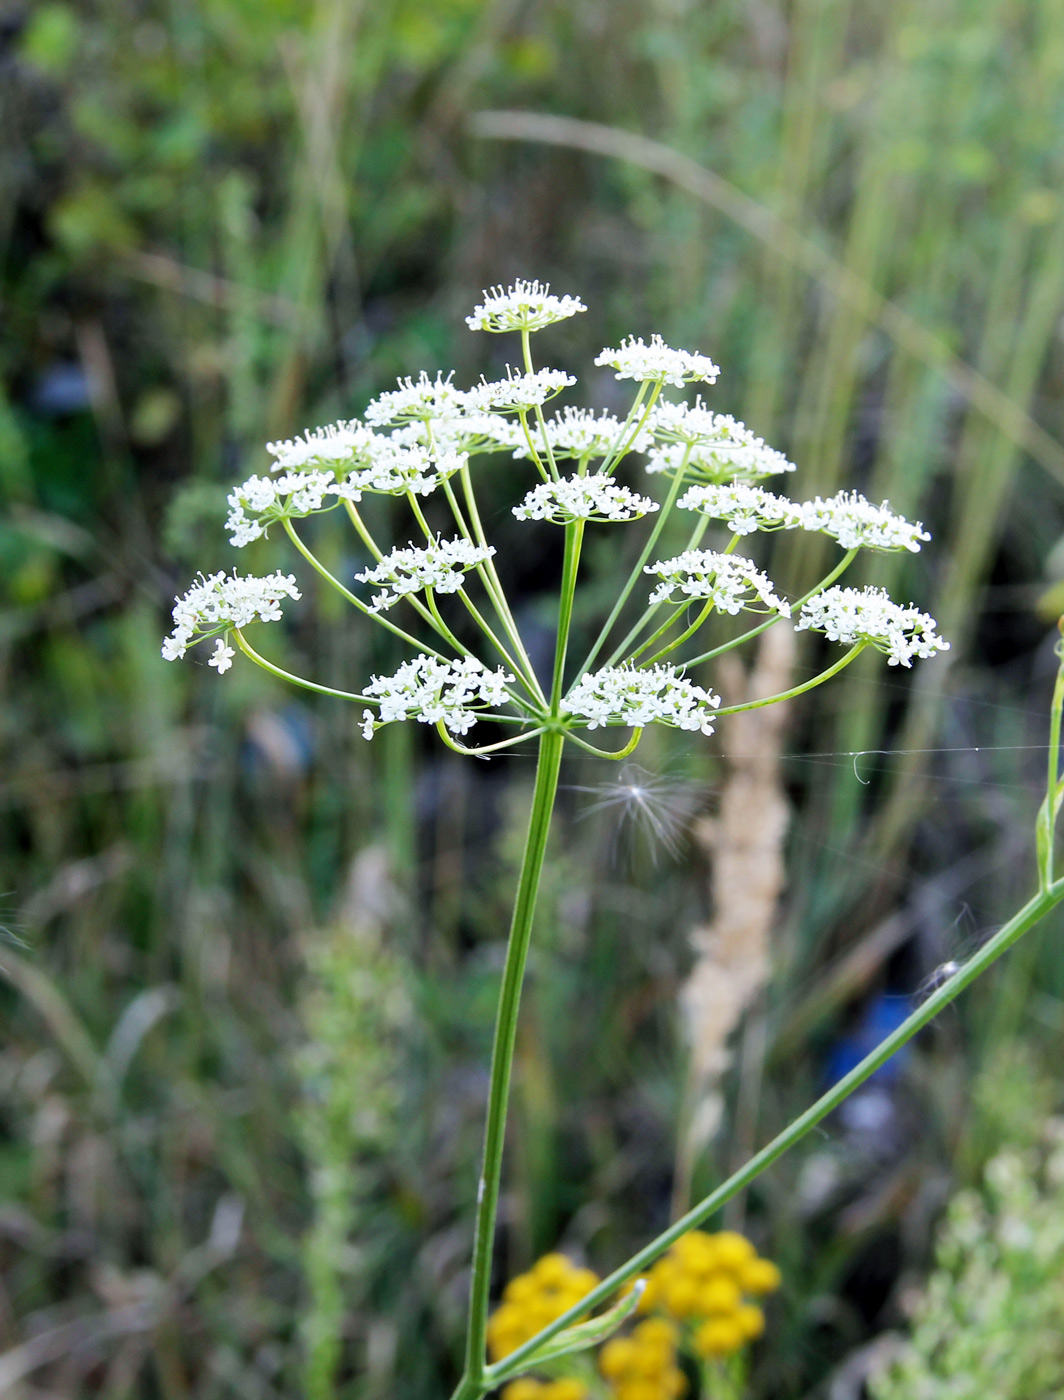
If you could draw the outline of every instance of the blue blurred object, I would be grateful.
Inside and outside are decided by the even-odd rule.
[[[46,368],[36,381],[31,396],[31,406],[37,412],[48,417],[58,417],[85,410],[91,406],[91,389],[88,378],[80,364],[74,362],[58,361]]]
[[[829,1054],[827,1069],[828,1087],[837,1083],[869,1054],[877,1048],[905,1019],[911,1011],[911,1003],[908,997],[879,993],[867,1004],[855,1029],[835,1042]],[[907,1045],[893,1054],[870,1078],[868,1082],[889,1085],[894,1084],[905,1065],[910,1050]]]

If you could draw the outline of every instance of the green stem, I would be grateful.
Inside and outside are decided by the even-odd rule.
[[[306,680],[286,671],[265,659],[247,642],[239,628],[234,628],[233,632],[240,650],[251,660],[263,669],[277,678],[313,692],[355,702],[374,704],[378,702],[356,693],[346,692]]]
[[[869,643],[863,641],[856,644],[829,668],[803,683],[786,691],[757,700],[719,709],[715,713],[716,718],[768,706],[788,700],[806,692],[822,684],[835,675],[857,657]]]
[[[560,710],[564,672],[574,601],[576,584],[585,520],[577,519],[565,525],[565,542],[555,654],[550,706],[552,716],[557,717]]]
[[[1053,884],[1055,826],[1061,798],[1058,788],[1059,752],[1061,737],[1062,708],[1064,704],[1064,664],[1058,668],[1054,689],[1051,708],[1046,798],[1039,810],[1036,835],[1040,886],[1044,891]]]
[[[641,618],[633,625],[628,634],[611,655],[605,664],[613,667],[650,623],[664,604],[659,603],[648,607]],[[692,533],[683,553],[697,548],[710,522],[708,517],[702,516]],[[724,553],[730,553],[737,544],[739,536],[735,535]],[[637,657],[641,652],[635,652]]]
[[[541,1345],[611,1298],[620,1287],[634,1279],[688,1231],[701,1225],[796,1144],[840,1104],[1064,898],[1064,879],[1035,895],[983,947],[872,1052],[749,1161],[686,1214],[614,1272],[576,1304],[500,1362],[486,1369],[483,1379],[484,1390],[493,1388],[512,1375],[520,1374],[528,1357]]]
[[[484,1383],[486,1336],[491,1280],[491,1269],[508,1100],[521,990],[531,935],[534,912],[558,782],[564,735],[556,729],[541,734],[532,808],[511,923],[494,1036],[482,1171],[479,1184],[474,1242],[470,1304],[464,1375],[455,1394],[455,1400],[471,1400],[491,1388]]]
[[[292,542],[300,553],[322,578],[326,581],[359,611],[416,648],[443,662],[448,659],[434,649],[397,626],[388,619],[372,609],[349,590],[322,564],[297,535],[289,519],[284,519],[283,525]],[[422,608],[428,621],[435,627],[431,614]],[[420,608],[419,600],[410,599]]]
[[[662,648],[650,658],[641,664],[645,667],[653,665],[665,656],[675,651],[696,632],[700,629],[714,608],[713,600],[709,599],[694,621],[674,640]],[[635,655],[634,660],[646,647],[642,647]]]
[[[621,749],[616,751],[602,750],[579,738],[575,733],[570,730],[566,732],[567,739],[586,751],[598,757],[614,761],[622,760],[635,751],[641,739],[643,731],[643,727],[637,727],[633,731],[628,743]]]

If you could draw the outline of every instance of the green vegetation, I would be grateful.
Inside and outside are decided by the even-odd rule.
[[[338,706],[299,701],[248,666],[226,678],[157,658],[167,610],[191,568],[232,559],[219,524],[229,483],[262,468],[261,442],[354,412],[397,375],[459,363],[465,380],[501,369],[478,339],[450,330],[481,286],[527,274],[582,293],[594,312],[557,335],[563,368],[633,328],[708,352],[729,371],[710,395],[798,462],[803,496],[849,484],[930,525],[934,549],[862,575],[929,607],[954,650],[916,686],[857,665],[785,735],[782,768],[795,810],[767,990],[736,1039],[719,1129],[692,1170],[701,1196],[818,1093],[832,1048],[876,990],[905,994],[982,939],[1028,893],[1028,827],[1044,781],[1044,721],[1054,669],[1050,620],[1061,607],[1062,368],[1064,12],[1059,0],[948,0],[874,7],[824,0],[789,5],[406,3],[85,0],[0,7],[0,701],[4,1046],[0,1054],[0,1378],[27,1396],[324,1396],[338,1350],[338,1396],[444,1396],[457,1377],[493,999],[532,774],[520,758],[476,764],[433,751],[396,725],[367,746]],[[706,919],[702,821],[676,859],[613,821],[632,796],[590,759],[563,770],[562,813],[548,857],[520,1035],[498,1277],[511,1277],[560,1244],[604,1274],[668,1222],[686,1057],[677,996],[692,963],[687,933]],[[1053,919],[985,980],[864,1106],[766,1175],[726,1219],[781,1265],[785,1285],[770,1307],[771,1348],[753,1349],[752,1395],[803,1397],[898,1316],[899,1285],[925,1269],[928,1226],[953,1183],[974,1183],[1009,1129],[968,1087],[1014,1041],[1052,1067],[1064,1026],[1064,964]],[[645,136],[727,183],[654,171],[653,152],[621,142],[608,157],[567,145],[475,135],[471,113],[507,109],[558,114]],[[398,660],[365,630],[338,630],[325,595],[276,651],[341,688]],[[639,762],[659,776],[682,827],[712,806],[728,772],[712,742],[657,735]],[[350,1054],[378,1022],[346,1026],[357,968],[397,989],[376,1063]],[[543,581],[514,545],[504,567],[535,624]],[[770,575],[798,588],[820,565],[780,538]],[[318,553],[347,576],[361,565],[324,521]],[[350,1196],[332,1196],[330,1172],[351,1153]],[[590,588],[608,589],[613,558],[591,558]],[[344,1106],[366,1093],[375,1113],[352,1127]]]

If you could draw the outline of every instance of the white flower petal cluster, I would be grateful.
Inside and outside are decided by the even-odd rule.
[[[834,537],[845,550],[862,547],[886,551],[906,550],[919,553],[921,543],[932,538],[920,522],[912,523],[894,513],[886,501],[877,507],[857,492],[841,491],[825,501],[818,497],[802,505],[802,525],[805,529],[824,533]]]
[[[575,377],[559,370],[545,368],[529,373],[517,372],[508,366],[506,379],[491,382],[483,381],[468,393],[470,408],[486,413],[500,413],[528,411],[547,402],[567,387],[576,383]]]
[[[860,642],[870,643],[887,656],[889,664],[910,667],[913,658],[926,659],[949,648],[949,643],[937,635],[935,619],[911,605],[905,607],[894,602],[884,590],[872,586],[861,589],[834,586],[808,600],[803,606],[795,629],[821,631],[830,639],[851,647]]]
[[[410,493],[425,496],[436,490],[442,482],[463,468],[468,460],[468,453],[447,450],[434,452],[426,447],[408,444],[398,436],[378,439],[371,460],[351,473],[347,481],[337,488],[337,493],[358,501],[362,492],[395,495]]]
[[[235,649],[228,645],[223,638],[219,637],[216,641],[215,649],[208,661],[208,665],[217,669],[219,675],[223,674],[231,668],[233,659],[235,655]]]
[[[690,599],[710,600],[719,611],[734,615],[743,609],[774,612],[789,618],[791,610],[789,603],[775,594],[773,582],[749,560],[743,557],[704,550],[688,550],[675,557],[646,566],[644,572],[662,580],[649,597],[652,605],[664,602],[678,603]]]
[[[550,293],[549,284],[536,281],[518,280],[508,289],[497,286],[483,292],[483,301],[465,321],[471,329],[498,332],[527,330],[534,331],[587,310],[580,298],[565,295],[560,297]]]
[[[659,335],[653,335],[648,346],[642,338],[630,337],[622,342],[619,348],[605,348],[594,361],[595,365],[614,369],[616,378],[669,384],[679,387],[696,382],[714,383],[719,375],[719,367],[707,356],[669,347]]]
[[[724,520],[735,534],[749,534],[759,530],[792,529],[802,525],[801,508],[787,499],[776,495],[758,486],[741,482],[730,484],[708,485],[696,485],[689,488],[676,504],[682,509],[697,511],[710,517]]]
[[[272,621],[281,619],[281,599],[285,597],[299,599],[301,595],[294,576],[275,573],[265,577],[226,575],[221,572],[206,577],[202,575],[183,596],[176,598],[172,614],[174,630],[164,641],[161,653],[167,661],[182,658],[189,646],[201,638],[246,625],[255,620]],[[219,660],[217,647],[212,663],[221,671],[229,668]]]
[[[230,542],[237,547],[243,547],[266,534],[270,523],[286,518],[300,518],[322,509],[327,495],[338,493],[339,487],[331,470],[287,472],[277,477],[252,477],[228,494],[229,513],[225,527],[231,531]]]
[[[307,431],[302,437],[290,440],[267,443],[266,450],[276,459],[271,471],[291,471],[314,467],[329,469],[348,467],[365,458],[372,450],[375,439],[373,431],[357,420],[342,420],[334,424]]]
[[[429,588],[438,593],[449,594],[457,592],[462,586],[464,573],[493,556],[496,552],[493,547],[481,547],[461,537],[448,540],[437,540],[424,549],[412,546],[395,549],[383,556],[375,566],[355,575],[358,581],[386,586],[372,599],[371,608],[375,612],[388,609],[410,594]]]
[[[654,722],[709,735],[713,733],[713,711],[720,703],[720,697],[684,679],[673,665],[657,665],[640,670],[630,666],[610,667],[585,675],[573,688],[563,703],[566,711],[586,720],[589,730],[610,724],[641,728]]]
[[[593,458],[603,458],[613,451],[619,440],[623,425],[615,416],[605,411],[597,415],[591,410],[566,406],[561,413],[545,420],[544,426],[531,429],[534,447],[543,455],[543,435],[544,429],[555,460]],[[515,459],[529,458],[531,454],[526,437],[519,424],[510,423],[508,444],[513,446]],[[628,450],[645,451],[650,439],[644,431],[628,444]]]
[[[443,722],[450,733],[463,735],[476,723],[478,710],[505,703],[508,697],[505,687],[516,679],[503,668],[491,671],[473,656],[447,662],[421,653],[402,665],[394,675],[382,678],[374,676],[365,689],[365,696],[378,700],[379,714],[367,709],[363,713],[363,735],[369,740],[377,727],[390,722],[412,718],[429,725]]]
[[[700,398],[692,405],[662,402],[655,406],[647,425],[656,443],[647,464],[649,473],[678,471],[686,456],[688,470],[694,475],[716,482],[739,480],[753,482],[768,476],[795,471],[795,465],[730,415],[714,413],[703,405]]]
[[[432,380],[423,370],[416,381],[409,376],[399,379],[397,389],[383,392],[370,402],[364,413],[366,421],[377,426],[397,422],[425,421],[442,417],[452,417],[462,414],[469,402],[469,395],[452,384],[453,372],[445,376],[440,372]]]
[[[542,482],[530,490],[520,505],[513,508],[514,517],[523,520],[548,520],[562,524],[578,519],[618,522],[628,521],[658,510],[658,504],[604,475],[564,477],[557,481]]]

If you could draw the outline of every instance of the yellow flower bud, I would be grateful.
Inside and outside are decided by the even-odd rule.
[[[602,1375],[608,1379],[615,1380],[620,1378],[631,1366],[633,1360],[637,1354],[636,1344],[630,1338],[613,1338],[604,1345],[599,1356],[599,1368]]]
[[[746,1262],[739,1271],[739,1280],[744,1292],[757,1295],[773,1292],[781,1285],[781,1274],[779,1268],[772,1262],[764,1258],[756,1257]]]
[[[638,1324],[634,1329],[633,1336],[640,1344],[650,1343],[674,1348],[678,1340],[678,1329],[670,1322],[663,1318],[652,1318]]]
[[[670,1279],[663,1289],[663,1300],[666,1307],[677,1318],[687,1318],[695,1309],[699,1289],[696,1279],[686,1274],[681,1274]]]
[[[588,1387],[585,1382],[575,1377],[563,1377],[554,1380],[544,1386],[538,1400],[584,1400],[588,1393]]]
[[[506,1384],[501,1393],[501,1400],[544,1400],[543,1393],[545,1388],[542,1383],[530,1377],[523,1377]]]
[[[553,1287],[561,1285],[566,1282],[573,1268],[572,1264],[565,1255],[556,1252],[545,1255],[538,1260],[531,1272],[532,1276],[540,1286]]]
[[[685,1394],[688,1389],[688,1379],[678,1367],[672,1366],[662,1375],[661,1388],[669,1400],[677,1400]]]
[[[743,1236],[733,1231],[725,1231],[717,1234],[714,1239],[717,1267],[738,1270],[757,1255],[752,1243]]]
[[[566,1285],[567,1289],[572,1290],[578,1298],[585,1296],[590,1291],[597,1286],[600,1280],[597,1274],[589,1268],[573,1268],[570,1273]]]
[[[751,1341],[761,1336],[765,1328],[764,1314],[759,1307],[748,1304],[740,1307],[735,1316],[736,1322],[742,1331],[745,1339]]]
[[[744,1341],[744,1335],[735,1317],[718,1317],[706,1321],[696,1331],[693,1339],[696,1352],[705,1357],[722,1357],[740,1349]]]
[[[714,1274],[700,1288],[695,1311],[702,1315],[708,1316],[732,1314],[740,1305],[742,1300],[739,1287],[731,1276],[724,1274]]]
[[[539,1288],[535,1279],[529,1274],[523,1274],[517,1276],[506,1285],[503,1294],[503,1299],[508,1302],[523,1303],[528,1301],[538,1295]]]

